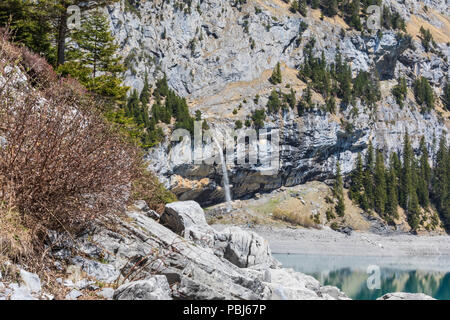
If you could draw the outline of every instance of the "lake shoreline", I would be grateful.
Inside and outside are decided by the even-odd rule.
[[[257,226],[250,228],[243,226],[239,226],[246,230],[255,232],[267,240],[273,254],[310,254],[344,256],[392,257],[429,257],[450,256],[450,235],[415,235],[402,233],[402,234],[383,235],[367,232],[353,232],[349,235],[339,232],[334,231],[327,227],[322,229],[290,228],[285,227],[281,228],[269,226]],[[214,229],[221,230],[229,225],[213,224]]]

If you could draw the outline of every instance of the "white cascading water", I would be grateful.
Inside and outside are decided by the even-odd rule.
[[[215,137],[214,136],[213,140],[219,151],[219,155],[220,157],[223,174],[223,181],[224,185],[225,197],[227,207],[227,211],[231,211],[231,197],[229,181],[226,164],[225,161],[223,154],[223,150]]]

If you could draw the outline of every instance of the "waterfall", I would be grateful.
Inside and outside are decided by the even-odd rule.
[[[223,150],[215,137],[213,137],[213,140],[219,151],[219,153],[223,174],[223,179],[225,195],[225,198],[227,206],[227,210],[230,211],[231,209],[231,197],[229,181],[226,164],[224,159]]]

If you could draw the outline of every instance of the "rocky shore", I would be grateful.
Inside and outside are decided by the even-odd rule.
[[[347,233],[335,231],[326,226],[321,229],[314,229],[281,227],[261,226],[257,225],[250,229],[265,238],[269,243],[273,253],[338,255],[351,256],[406,257],[426,258],[429,259],[437,257],[448,257],[450,260],[450,236],[446,235],[423,235],[419,236],[408,233],[393,233],[389,235],[384,235],[368,232],[362,232],[355,231]],[[215,229],[220,230],[226,226],[221,225],[214,225]]]
[[[67,293],[62,299],[81,299],[87,295],[99,299],[134,300],[202,299],[307,299],[336,300],[349,299],[337,287],[323,286],[313,277],[282,267],[272,256],[268,242],[257,233],[232,226],[217,231],[207,224],[202,208],[195,201],[177,202],[168,205],[161,217],[146,206],[144,202],[139,201],[121,218],[114,218],[114,227],[95,226],[75,238],[54,232],[49,235],[48,248],[56,267],[61,269],[62,277],[55,279]],[[49,291],[50,286],[35,274],[26,271],[26,267],[6,263],[1,270],[16,268],[18,276],[15,281],[8,281],[0,275],[0,300],[45,299],[55,299]],[[391,297],[404,299],[410,296],[404,295]]]

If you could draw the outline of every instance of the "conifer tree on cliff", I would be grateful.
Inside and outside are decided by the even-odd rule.
[[[384,160],[382,153],[379,149],[376,154],[376,158],[374,178],[374,205],[375,211],[379,213],[382,217],[384,215],[387,195],[386,192],[386,182]]]
[[[440,140],[438,152],[437,151],[434,167],[432,181],[432,196],[438,210],[440,214],[444,224],[447,230],[450,230],[450,151],[447,145],[445,136],[442,136]]]
[[[269,79],[270,82],[275,85],[278,84],[282,83],[282,77],[280,63],[278,62],[275,67],[270,78]]]
[[[403,158],[401,180],[400,204],[405,210],[408,218],[408,222],[413,229],[417,229],[419,225],[419,220],[420,212],[419,203],[416,190],[417,189],[416,184],[415,163],[413,151],[410,142],[408,133],[405,133],[403,151]]]
[[[338,161],[336,167],[336,172],[335,183],[333,189],[333,194],[334,196],[337,200],[337,204],[335,205],[335,209],[338,216],[343,217],[345,214],[345,207],[343,189],[343,179],[341,173],[340,165]]]
[[[442,99],[444,107],[446,110],[450,111],[450,80],[447,79],[447,81],[445,85],[444,86]]]
[[[360,153],[358,153],[356,165],[356,167],[352,173],[351,176],[351,184],[350,188],[349,193],[350,198],[355,202],[359,204],[361,203],[361,196],[362,198],[361,192],[363,188],[364,173],[363,170],[363,163],[362,158]]]
[[[431,169],[428,162],[428,151],[426,146],[424,137],[422,136],[420,143],[420,147],[421,155],[419,161],[418,173],[417,180],[417,191],[419,199],[420,205],[425,208],[429,206],[429,188],[431,180]]]
[[[70,32],[67,23],[69,16],[68,8],[73,5],[79,6],[81,10],[82,9],[87,10],[91,10],[95,7],[100,7],[108,5],[119,0],[97,0],[91,1],[85,6],[81,7],[82,4],[86,4],[86,1],[82,0],[57,0],[53,1],[52,8],[55,13],[53,17],[55,28],[56,58],[56,66],[63,65],[66,61],[66,39]],[[84,11],[82,15],[86,14]],[[50,6],[46,6],[47,8]]]
[[[337,14],[338,10],[338,7],[337,0],[326,0],[322,2],[323,10],[324,14],[330,17],[332,17]]]
[[[88,15],[84,15],[81,24],[81,30],[73,31],[72,42],[68,43],[67,62],[57,69],[63,74],[69,74],[76,78],[90,90],[103,96],[112,98],[114,100],[120,100],[124,98],[128,88],[122,85],[121,73],[126,69],[121,62],[121,58],[118,54],[118,48],[110,31],[108,22],[105,16],[99,10],[95,10]]]
[[[366,154],[365,162],[364,175],[364,181],[363,183],[365,192],[361,204],[362,209],[367,210],[373,208],[374,200],[374,187],[373,174],[375,166],[374,154],[374,150],[371,140],[369,143],[368,150]]]
[[[395,163],[395,157],[393,153],[390,160],[390,166],[386,176],[386,197],[387,195],[385,211],[386,215],[386,219],[389,223],[394,219],[398,219],[398,212],[397,208],[398,204],[398,198],[397,196],[398,192],[398,188],[397,173]]]

